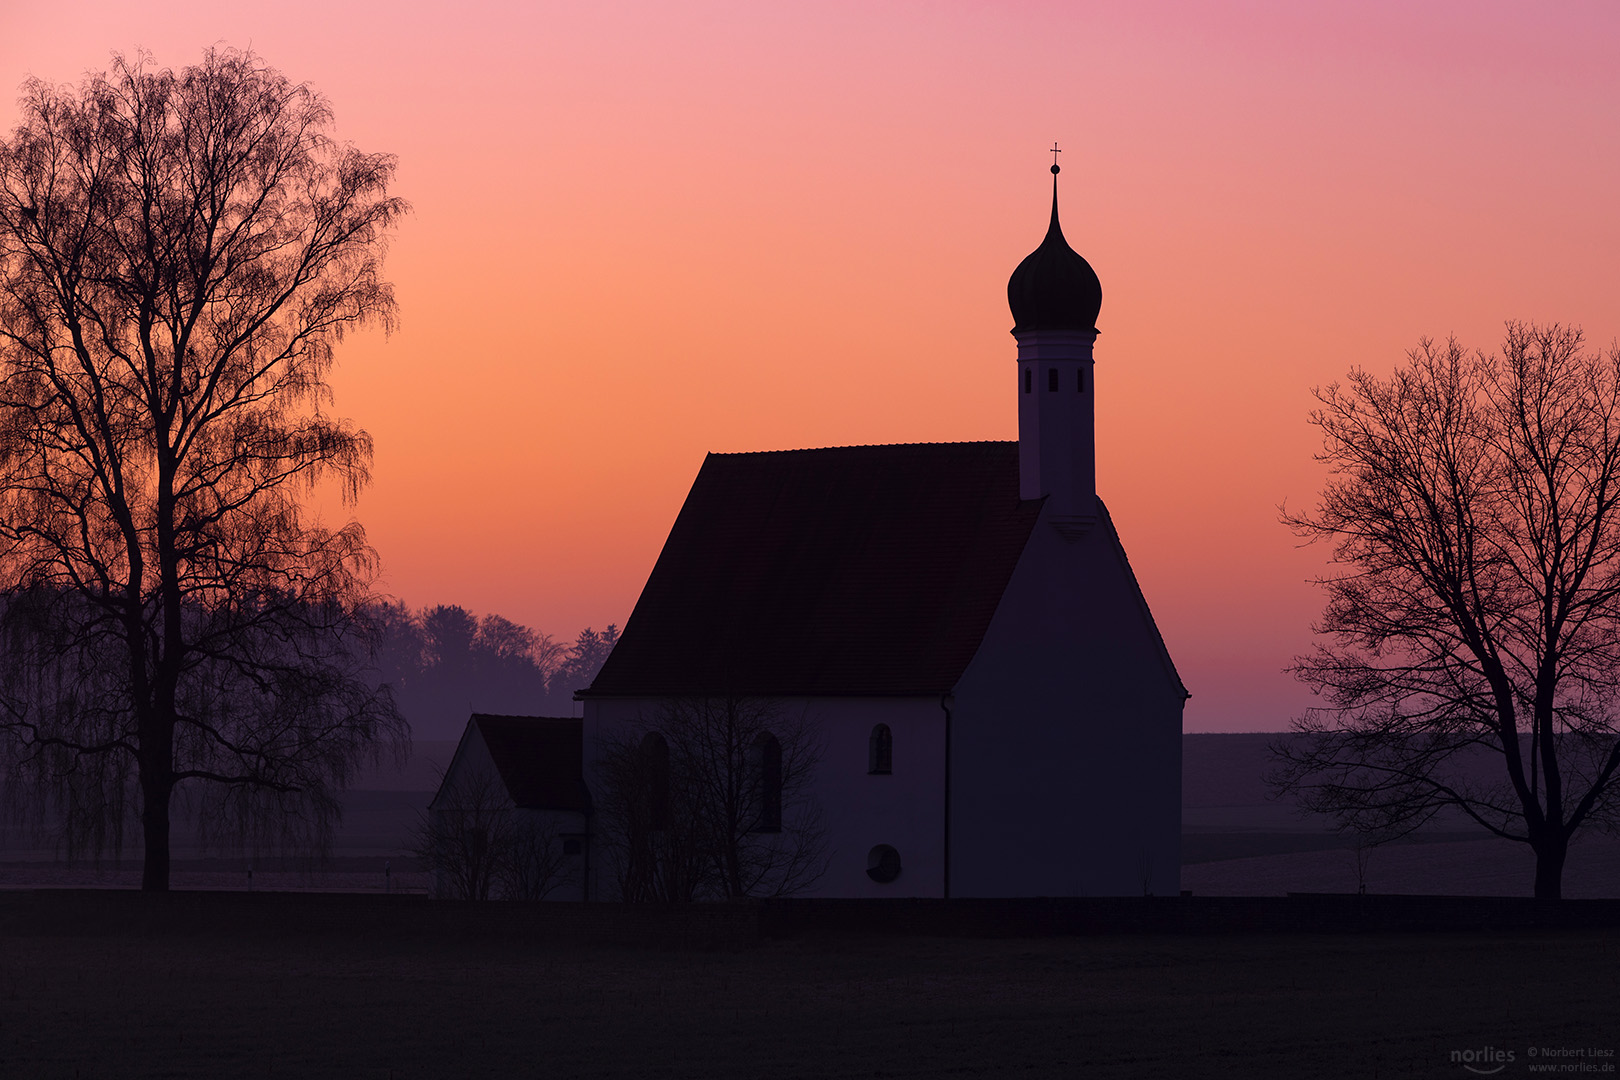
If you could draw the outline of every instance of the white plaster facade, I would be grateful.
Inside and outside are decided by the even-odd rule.
[[[780,712],[803,711],[816,722],[826,750],[815,774],[814,799],[819,808],[827,842],[828,871],[806,895],[843,897],[942,896],[944,891],[945,715],[940,696],[879,698],[802,697],[773,699]],[[627,726],[640,731],[661,709],[660,699],[585,699],[587,777],[616,729]],[[881,843],[896,848],[902,859],[902,874],[891,884],[879,885],[866,873],[869,851]],[[892,737],[892,768],[890,774],[869,774],[869,741],[875,725],[888,724]],[[599,860],[592,894],[605,897],[613,893],[606,853]]]
[[[1044,511],[979,649],[951,697],[951,896],[1174,895],[1179,889],[1182,689],[1105,510],[1095,526],[1070,540],[1068,522],[1053,523]]]

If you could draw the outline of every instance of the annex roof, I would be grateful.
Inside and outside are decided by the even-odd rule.
[[[586,810],[589,806],[589,796],[582,777],[583,747],[583,723],[582,719],[481,714],[472,714],[467,731],[477,730],[514,805],[521,809]],[[459,745],[449,771],[454,772],[463,748]]]
[[[892,445],[708,455],[617,645],[584,696],[769,695],[899,695],[943,693],[953,688],[976,651],[1039,514],[1040,502],[1019,499],[1018,446],[1014,441]]]

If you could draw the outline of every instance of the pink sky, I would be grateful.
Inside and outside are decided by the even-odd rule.
[[[354,338],[340,351],[336,404],[376,437],[375,481],[356,510],[385,561],[384,589],[413,605],[456,602],[562,636],[626,618],[705,451],[1016,437],[1006,277],[1045,231],[1048,145],[1062,143],[1064,230],[1105,286],[1097,355],[1099,485],[1187,685],[1187,730],[1278,730],[1310,697],[1279,670],[1308,644],[1325,552],[1296,549],[1276,506],[1311,506],[1319,484],[1308,392],[1357,364],[1388,371],[1423,334],[1493,347],[1504,319],[1577,322],[1601,345],[1620,335],[1614,256],[1620,249],[1620,10],[1607,3],[1087,4],[356,3],[81,2],[0,11],[0,83],[76,80],[115,50],[150,49],[159,64],[183,67],[214,41],[247,47],[332,98],[343,138],[401,157],[397,191],[415,205],[389,256],[404,319],[396,335]]]

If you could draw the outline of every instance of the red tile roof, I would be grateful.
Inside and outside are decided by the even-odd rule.
[[[698,694],[908,695],[941,693],[952,689],[976,651],[1037,518],[1040,502],[1019,500],[1018,447],[1014,441],[873,446],[707,456],[619,642],[584,696],[664,696]]]

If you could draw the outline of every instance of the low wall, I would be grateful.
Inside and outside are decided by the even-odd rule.
[[[663,907],[610,904],[434,901],[418,895],[186,891],[159,893],[109,889],[0,891],[0,935],[181,934],[391,936],[486,939],[543,944],[598,944],[682,948],[741,948],[762,940],[820,935],[980,937],[1036,937],[1131,934],[1423,932],[1620,928],[1620,900],[1538,901],[1526,898],[1305,894],[1278,897],[1076,898],[993,900],[776,900]]]
[[[482,938],[543,944],[616,944],[654,947],[737,948],[759,940],[758,907],[752,904],[649,907],[608,904],[437,901],[421,895],[189,891],[161,893],[108,889],[104,890],[19,890],[0,893],[0,933],[59,935],[211,933],[277,936],[326,934],[350,937]]]
[[[989,937],[1032,937],[1148,933],[1227,933],[1487,930],[1620,927],[1620,900],[1537,901],[1531,898],[1332,894],[1291,894],[1285,897],[1173,897],[908,900],[770,900],[761,902],[760,930],[765,937],[787,937],[827,932]]]

